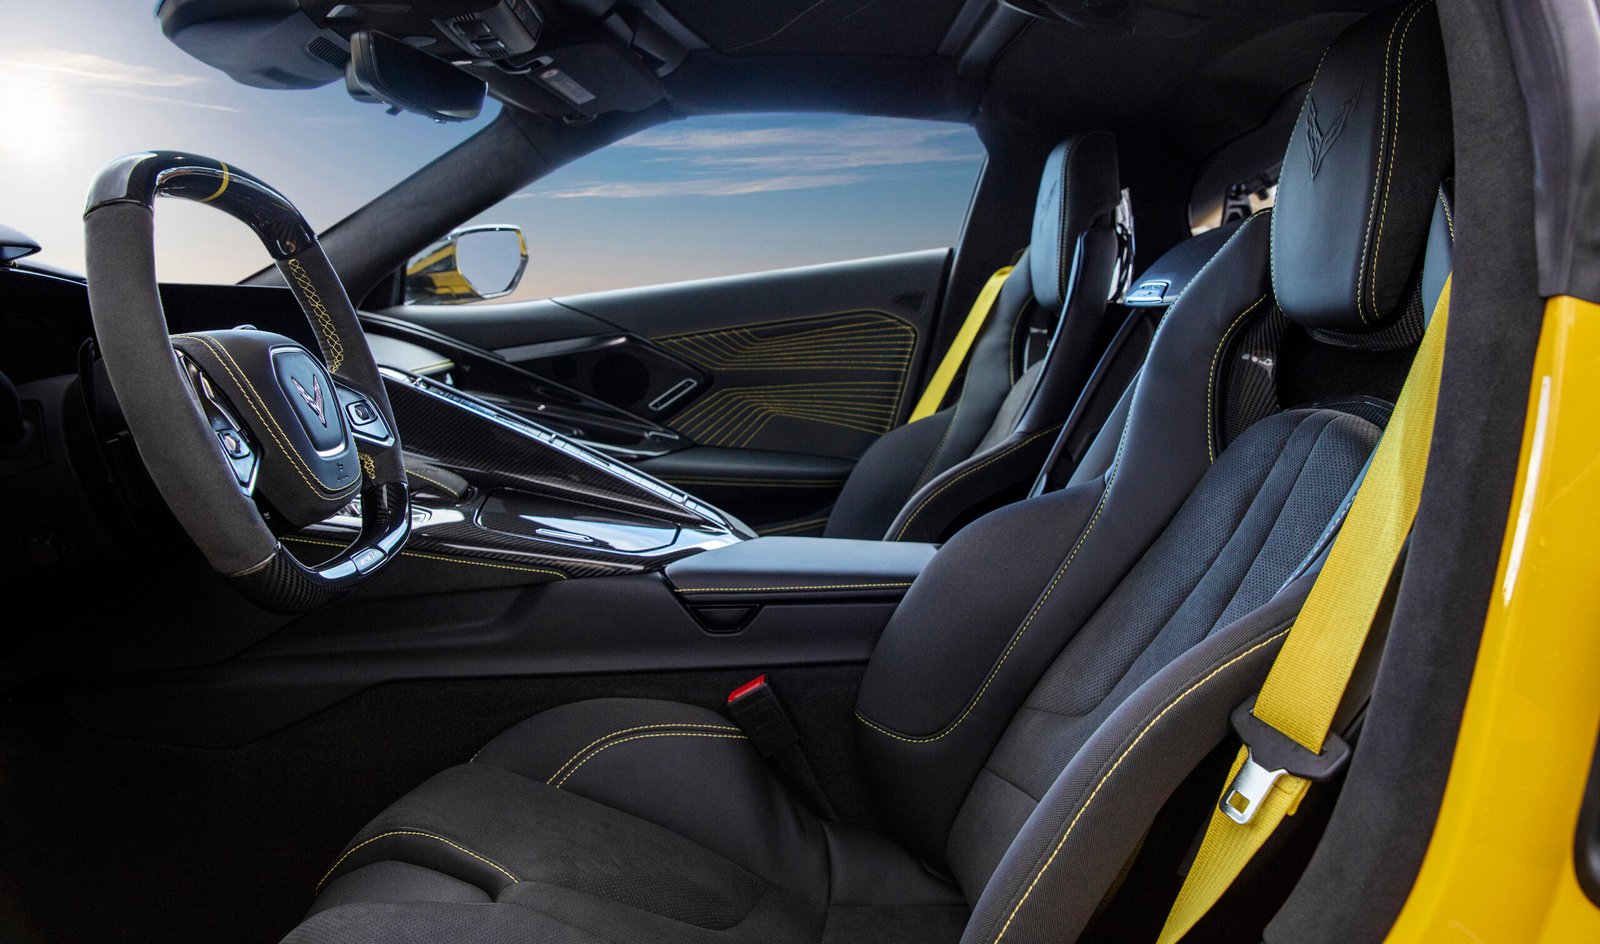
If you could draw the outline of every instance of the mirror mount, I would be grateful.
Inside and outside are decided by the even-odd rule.
[[[386,104],[394,109],[412,112],[440,122],[466,121],[478,117],[486,96],[486,83],[446,62],[386,34],[362,29],[351,36],[350,59],[346,68],[346,89],[356,100]]]
[[[407,263],[403,276],[404,304],[462,304],[508,296],[515,290],[526,271],[528,256],[526,241],[520,227],[509,224],[480,224],[457,229]],[[463,265],[463,245],[469,248],[467,263]]]

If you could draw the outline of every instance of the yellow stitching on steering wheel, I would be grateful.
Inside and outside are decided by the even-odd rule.
[[[296,281],[322,332],[328,346],[329,366],[330,370],[336,373],[342,365],[344,354],[344,349],[331,315],[322,301],[309,276],[297,259],[289,259],[284,262],[285,267]]]

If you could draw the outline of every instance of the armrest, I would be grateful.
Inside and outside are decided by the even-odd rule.
[[[722,600],[748,602],[788,599],[899,599],[935,554],[935,544],[798,537],[763,537],[703,552],[671,563],[664,572],[672,588],[686,602],[698,603]]]

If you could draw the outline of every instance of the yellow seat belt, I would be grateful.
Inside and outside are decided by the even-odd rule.
[[[908,423],[933,415],[941,406],[958,371],[965,360],[984,322],[992,311],[1004,283],[1015,267],[1007,266],[995,272],[979,292],[966,318],[938,366],[912,412]]]
[[[1336,771],[1349,749],[1329,731],[1417,512],[1429,450],[1442,367],[1451,284],[1448,277],[1389,423],[1326,562],[1253,704],[1235,713],[1235,725],[1245,739],[1193,863],[1160,935],[1159,944],[1175,943],[1215,904],[1282,820],[1295,812],[1313,780]]]

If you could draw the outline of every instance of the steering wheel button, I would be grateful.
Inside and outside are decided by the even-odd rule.
[[[367,573],[381,564],[384,559],[384,553],[378,548],[367,548],[357,553],[351,558],[351,562],[359,573]]]
[[[353,424],[360,426],[368,425],[377,420],[377,414],[366,400],[356,400],[348,404],[347,411]]]

